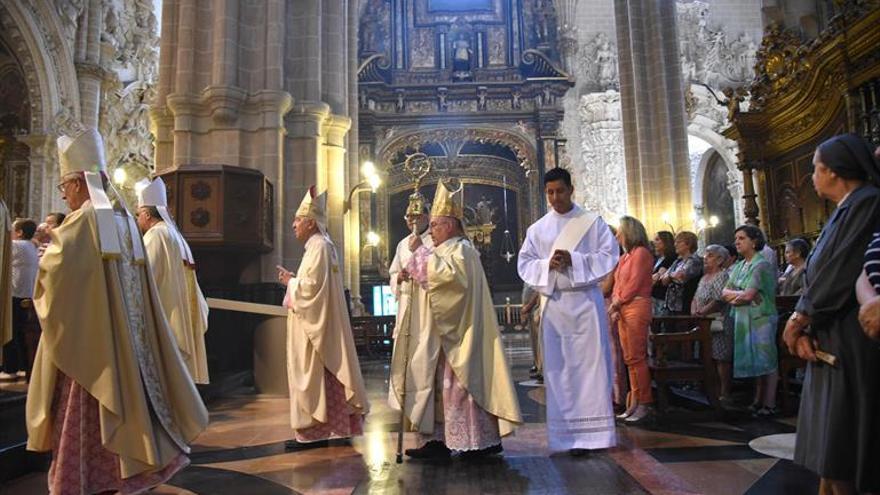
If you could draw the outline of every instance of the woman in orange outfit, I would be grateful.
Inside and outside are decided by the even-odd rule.
[[[624,361],[627,366],[631,388],[627,410],[617,417],[629,424],[640,423],[649,413],[648,405],[653,402],[650,374],[647,363],[647,343],[648,331],[652,316],[652,303],[651,298],[653,257],[648,248],[649,244],[645,228],[636,218],[625,216],[620,219],[617,235],[618,241],[625,250],[614,273],[614,285],[611,304],[608,309],[611,319],[618,322],[620,338]]]

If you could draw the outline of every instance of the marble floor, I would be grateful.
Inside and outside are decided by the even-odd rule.
[[[794,418],[756,420],[743,413],[705,422],[667,421],[642,427],[618,427],[619,446],[579,458],[548,452],[544,424],[544,389],[528,382],[529,350],[516,340],[505,339],[526,423],[515,435],[504,439],[504,456],[471,463],[455,460],[443,464],[410,460],[395,464],[397,414],[386,406],[388,363],[376,361],[362,363],[372,408],[367,420],[365,435],[348,444],[295,452],[284,452],[284,441],[290,437],[287,400],[244,389],[210,404],[211,425],[194,443],[190,466],[153,492],[164,494],[396,494],[400,493],[439,494],[644,494],[793,494],[816,493],[817,477],[787,460],[765,455],[749,447],[751,441],[771,434],[770,441],[756,440],[755,444],[786,444],[786,435],[794,432]],[[46,494],[45,473],[33,473],[0,486],[0,494]],[[405,447],[414,446],[415,436],[405,435]],[[757,448],[773,454],[773,448]]]

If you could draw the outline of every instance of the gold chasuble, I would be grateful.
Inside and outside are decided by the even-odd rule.
[[[428,292],[435,333],[439,335],[445,358],[454,371],[456,378],[481,408],[498,418],[501,436],[509,435],[522,420],[509,368],[504,353],[491,296],[478,253],[466,238],[454,237],[435,247],[428,260],[427,271]]]
[[[147,230],[143,237],[146,252],[156,284],[161,304],[184,361],[195,383],[204,384],[208,383],[208,372],[204,336],[207,329],[207,320],[208,310],[206,302],[197,283],[194,270],[184,263],[177,239],[172,234],[166,223],[162,221]]]
[[[208,425],[208,414],[181,359],[176,342],[160,307],[159,296],[148,266],[137,262],[133,251],[139,250],[141,239],[132,236],[133,222],[118,210],[100,224],[96,207],[88,200],[82,207],[69,215],[61,226],[51,232],[52,241],[41,259],[35,290],[34,305],[43,329],[27,399],[28,450],[48,451],[53,448],[53,397],[59,372],[73,380],[98,401],[102,446],[119,457],[121,478],[161,469],[183,452],[189,452],[187,445]],[[120,253],[102,256],[100,235],[118,234]]]
[[[4,202],[0,198],[0,348],[12,339],[12,304],[11,271],[11,221],[8,210]],[[2,352],[0,352],[0,364],[3,364]]]
[[[339,265],[334,244],[321,233],[316,233],[305,243],[305,252],[295,278],[290,279],[284,305],[289,308],[287,346],[288,376],[291,405],[291,425],[296,431],[329,422],[328,401],[324,369],[328,370],[344,387],[346,403],[358,414],[367,415],[368,403],[354,343]]]

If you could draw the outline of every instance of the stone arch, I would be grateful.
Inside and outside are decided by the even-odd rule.
[[[703,203],[703,193],[708,165],[714,154],[718,155],[725,165],[728,173],[728,187],[734,202],[734,212],[737,224],[743,223],[745,218],[742,209],[742,203],[743,189],[741,172],[737,168],[737,158],[738,148],[735,142],[726,138],[715,129],[721,126],[717,123],[711,126],[704,124],[700,118],[692,118],[687,129],[688,134],[703,140],[712,147],[703,154],[692,183],[692,197],[697,208],[701,207]]]
[[[14,0],[0,4],[0,17],[3,27],[3,37],[22,65],[32,105],[30,134],[45,134],[50,131],[54,117],[64,109],[68,110],[75,118],[79,117],[79,94],[75,67],[67,41],[62,33],[59,18],[52,3],[46,0]]]
[[[407,149],[416,149],[427,143],[446,140],[469,141],[498,144],[506,146],[516,154],[521,166],[525,171],[526,176],[531,177],[537,169],[537,150],[530,137],[512,130],[488,127],[469,127],[465,128],[447,127],[421,128],[407,131],[383,144],[377,149],[376,156],[382,164],[390,163],[394,156]]]
[[[55,117],[64,112],[79,120],[80,115],[80,103],[78,79],[74,63],[71,42],[63,33],[63,27],[54,4],[48,0],[11,0],[0,3],[0,23],[3,41],[20,64],[24,77],[30,104],[30,121],[25,134],[16,136],[17,141],[26,145],[29,151],[29,187],[26,210],[31,217],[61,207],[61,200],[52,192],[52,184],[57,182],[57,171],[55,166],[53,130]]]

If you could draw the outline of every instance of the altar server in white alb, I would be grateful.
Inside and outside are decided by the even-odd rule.
[[[400,279],[400,274],[405,271],[413,256],[413,247],[419,244],[433,250],[433,243],[428,225],[429,215],[427,210],[424,206],[420,215],[408,215],[404,217],[410,235],[406,236],[399,242],[393,259],[389,268],[390,288],[398,304],[395,327],[393,333],[394,342],[398,342],[398,335],[404,324],[403,318],[411,302],[413,289]],[[389,379],[389,396],[388,403],[394,409],[399,410],[399,404],[393,391],[393,384]],[[420,329],[427,330],[426,326],[419,326]],[[417,236],[421,241],[416,241]]]
[[[540,309],[544,350],[544,377],[546,388],[548,443],[552,451],[569,450],[572,455],[584,455],[590,450],[612,447],[617,444],[612,399],[612,371],[605,303],[598,283],[610,273],[618,261],[619,247],[609,227],[597,214],[587,211],[572,202],[573,189],[569,172],[560,167],[547,172],[544,179],[545,191],[551,210],[529,228],[519,255],[518,270],[521,278],[541,294]]]
[[[207,384],[209,380],[205,342],[205,334],[207,330],[209,308],[197,281],[193,256],[189,246],[168,212],[166,188],[162,178],[157,178],[152,181],[145,179],[136,184],[138,203],[136,220],[143,237],[147,258],[157,285],[162,307],[172,330],[187,368],[195,383]]]

